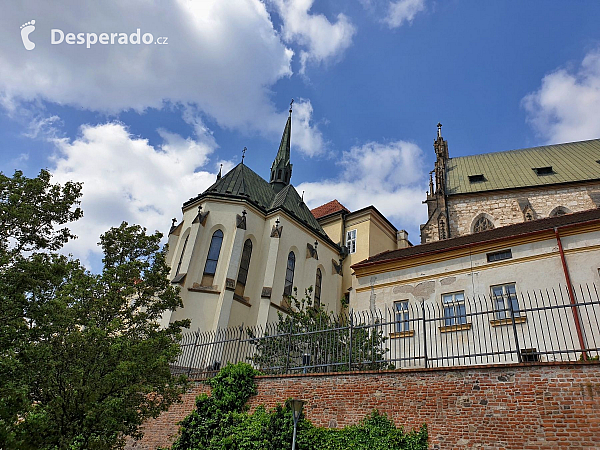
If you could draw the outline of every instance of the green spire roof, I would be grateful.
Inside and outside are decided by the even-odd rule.
[[[283,168],[290,163],[290,152],[291,130],[291,113],[287,120],[286,124],[277,155],[273,163],[272,168]]]
[[[265,180],[241,162],[230,171],[219,179],[203,193],[189,200],[183,204],[184,208],[203,198],[225,198],[246,201],[254,206],[266,215],[277,210],[283,210],[300,224],[317,233],[321,238],[334,245],[293,186],[290,184],[277,191]]]

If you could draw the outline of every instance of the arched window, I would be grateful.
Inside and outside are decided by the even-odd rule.
[[[559,206],[552,210],[551,214],[550,212],[550,217],[554,217],[561,216],[569,213],[568,212],[565,207]]]
[[[244,244],[241,259],[237,280],[235,291],[236,295],[243,296],[248,274],[250,262],[252,251],[252,243],[250,239],[247,239]]]
[[[220,230],[216,230],[213,234],[211,241],[203,274],[201,285],[204,286],[212,286],[214,279],[221,247],[223,239],[223,232]]]
[[[320,303],[321,294],[322,280],[322,273],[320,269],[321,268],[317,268],[316,275],[315,287],[314,292],[314,307],[318,307]]]
[[[292,294],[293,282],[295,266],[295,255],[293,251],[291,251],[288,256],[285,281],[284,288],[284,295],[289,296]]]
[[[186,248],[189,237],[189,234],[188,234],[185,239],[181,253],[178,264],[177,269],[175,274],[176,276],[179,274]]]
[[[282,178],[282,170],[280,170],[282,169],[278,170],[278,173],[277,180],[281,180]]]
[[[473,232],[475,233],[484,231],[494,229],[494,225],[493,224],[487,217],[483,216],[482,216],[478,218],[474,224],[473,228]]]

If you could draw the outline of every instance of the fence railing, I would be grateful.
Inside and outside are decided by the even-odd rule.
[[[251,327],[243,326],[207,332],[184,333],[181,343],[181,354],[171,370],[193,377],[211,376],[227,363],[247,362],[263,372],[273,374],[327,372],[380,369],[443,367],[484,364],[507,364],[523,362],[566,361],[597,359],[600,352],[600,298],[596,285],[585,285],[573,290],[573,300],[565,287],[520,293],[507,288],[500,295],[467,299],[455,295],[437,303],[400,301],[383,310],[347,313],[339,316],[298,322],[291,321]]]

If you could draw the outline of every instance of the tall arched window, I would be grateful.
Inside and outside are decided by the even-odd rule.
[[[494,226],[490,219],[484,216],[482,216],[478,218],[474,224],[473,228],[473,232],[475,233],[484,231],[494,229]]]
[[[179,260],[177,268],[175,275],[177,275],[179,274],[186,248],[189,237],[189,235],[188,233],[184,242],[181,254]]]
[[[248,274],[250,262],[252,251],[252,243],[250,239],[247,239],[244,244],[241,259],[237,280],[235,291],[235,295],[236,294],[242,297],[243,296]]]
[[[317,268],[316,275],[315,287],[314,292],[314,307],[318,307],[320,303],[321,294],[322,280],[322,273],[320,269],[321,268]]]
[[[284,295],[289,296],[292,294],[293,282],[295,266],[295,255],[293,251],[291,251],[288,256],[287,264],[285,281],[284,290]]]
[[[216,230],[213,234],[211,241],[203,274],[201,285],[204,286],[212,286],[214,281],[218,260],[223,239],[223,232],[220,230]]]

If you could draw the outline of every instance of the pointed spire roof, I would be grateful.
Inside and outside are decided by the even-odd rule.
[[[289,186],[292,173],[292,165],[290,162],[291,127],[291,119],[293,99],[291,100],[289,114],[282,137],[276,157],[271,167],[270,183],[275,191],[277,192],[287,185]]]
[[[273,168],[286,165],[290,163],[290,153],[291,131],[291,111],[288,117],[277,154],[272,166]]]

